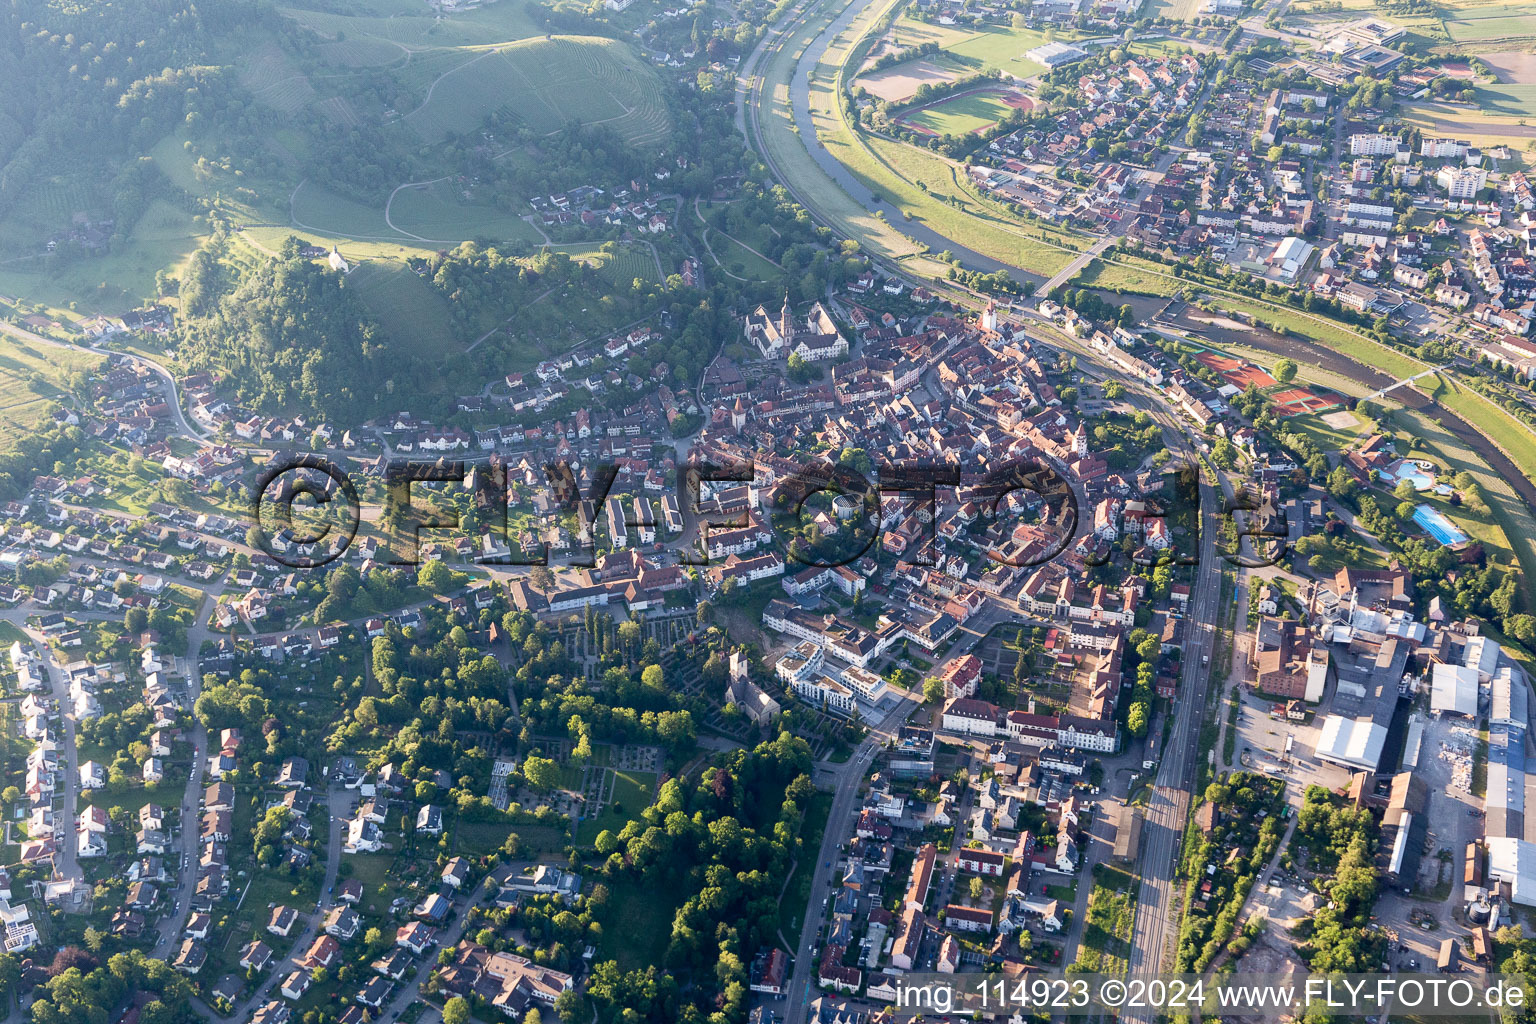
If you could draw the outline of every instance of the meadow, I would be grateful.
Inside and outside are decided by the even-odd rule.
[[[520,41],[479,54],[434,80],[421,104],[403,118],[428,143],[440,141],[451,134],[476,130],[486,116],[508,107],[534,130],[550,134],[569,121],[608,125],[633,146],[656,142],[666,133],[668,121],[655,71],[620,42],[585,37],[559,36]]]
[[[462,351],[462,347],[450,329],[451,311],[446,300],[428,283],[402,262],[382,261],[365,262],[348,276],[347,287],[355,291],[391,341],[393,350],[428,356]]]
[[[473,195],[468,199],[450,182],[437,182],[399,190],[387,206],[388,218],[395,231],[424,238],[450,239],[481,238],[524,241],[534,243],[542,241],[539,232],[517,214],[483,202],[476,202]]]
[[[39,344],[8,333],[0,333],[0,450],[8,450],[20,435],[34,429],[43,422],[48,408],[59,399],[71,373],[89,371],[104,361],[101,355],[86,350]]]

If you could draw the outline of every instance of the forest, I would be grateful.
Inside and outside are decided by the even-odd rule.
[[[692,785],[683,778],[664,782],[653,804],[618,833],[602,832],[596,840],[598,854],[605,855],[604,877],[632,879],[657,892],[686,894],[674,918],[662,974],[654,967],[624,972],[614,960],[597,963],[586,988],[600,1022],[710,1024],[743,1019],[748,998],[746,965],[757,950],[777,942],[779,892],[797,854],[805,811],[814,789],[808,774],[812,764],[809,746],[786,732],[752,750],[723,755]]]
[[[380,408],[397,375],[402,386],[412,379],[411,361],[398,352],[386,354],[378,329],[337,273],[299,255],[297,239],[290,238],[277,259],[261,261],[237,276],[223,259],[230,240],[222,231],[211,237],[192,258],[181,282],[183,316],[178,326],[188,363],[226,373],[240,401],[253,407],[306,413],[321,423],[329,418],[355,423]]]

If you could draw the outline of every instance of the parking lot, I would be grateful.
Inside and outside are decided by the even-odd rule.
[[[1321,714],[1314,715],[1312,722],[1299,722],[1273,717],[1270,712],[1273,701],[1255,695],[1244,686],[1235,754],[1242,767],[1265,772],[1287,780],[1287,798],[1293,806],[1299,807],[1308,787],[1315,784],[1332,790],[1348,785],[1350,772],[1343,767],[1318,760],[1314,753],[1320,729]],[[1295,736],[1289,760],[1285,754],[1286,739]]]

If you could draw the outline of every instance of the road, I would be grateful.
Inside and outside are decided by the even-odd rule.
[[[195,441],[207,440],[207,435],[195,427],[186,419],[181,403],[179,390],[173,376],[165,366],[142,355],[103,348],[93,343],[86,349],[106,355],[118,355],[130,362],[145,365],[161,380],[162,388],[177,426],[182,435]],[[0,331],[29,343],[78,352],[81,347],[42,336],[8,323],[0,322]]]
[[[1203,476],[1200,486],[1202,524],[1198,572],[1191,609],[1181,692],[1183,713],[1176,718],[1146,814],[1139,867],[1142,880],[1132,944],[1132,970],[1159,970],[1176,924],[1171,907],[1176,854],[1188,813],[1198,751],[1199,724],[1207,697],[1210,667],[1203,661],[1214,646],[1217,586],[1215,489]],[[768,56],[779,51],[795,29],[805,23],[818,6],[815,2],[789,14],[751,55],[738,81],[738,122],[779,179],[816,217],[816,206],[779,172],[763,139],[758,109],[764,101],[763,80],[752,76]],[[856,198],[872,200],[868,190],[841,180],[850,177],[817,141],[808,106],[808,86],[805,71],[825,50],[827,43],[853,19],[847,10],[805,49],[788,85],[800,138],[829,178]],[[801,1021],[807,999],[810,947],[803,935],[786,1011],[788,1021]],[[839,792],[819,866],[806,923],[816,917],[816,893],[822,890],[833,837],[842,831],[851,799]],[[905,221],[902,228],[933,247],[948,248],[970,259],[979,255],[945,237],[923,238],[917,226]],[[1114,242],[1106,237],[1076,262],[1083,265]],[[1198,103],[1203,106],[1210,94],[1207,87]]]
[[[338,873],[342,852],[342,830],[349,815],[353,793],[339,786],[328,789],[329,830],[327,841],[327,860],[320,900],[314,908],[296,909],[308,915],[306,926],[293,942],[288,956],[278,961],[264,978],[236,1008],[230,1019],[244,1020],[269,997],[271,993],[291,971],[298,968],[310,945],[319,934],[323,913],[331,904],[328,895],[332,892]],[[274,937],[265,932],[262,924],[262,931],[255,936],[271,942]]]
[[[817,765],[815,777],[819,785],[829,780],[834,794],[820,849],[811,862],[813,877],[798,944],[793,952],[795,966],[787,983],[783,1019],[796,1024],[805,1020],[808,1004],[820,991],[812,991],[812,980],[816,967],[813,951],[817,931],[826,915],[819,901],[829,893],[835,866],[841,856],[841,847],[852,839],[854,822],[853,812],[858,796],[858,782],[867,771],[875,753],[920,706],[915,699],[901,697],[899,705],[874,726],[845,763],[822,763]]]
[[[55,810],[54,835],[58,852],[54,859],[55,868],[63,878],[82,881],[83,873],[78,863],[76,831],[79,782],[76,723],[65,677],[42,633],[25,625],[27,613],[21,609],[10,609],[0,615],[0,620],[7,621],[23,631],[39,655],[50,682],[51,693],[62,723],[62,742],[60,746],[59,769],[55,777],[55,796],[61,805]]]
[[[180,806],[180,850],[185,856],[185,862],[177,873],[176,904],[172,912],[160,921],[161,937],[157,942],[156,955],[169,956],[186,924],[197,879],[203,770],[207,762],[208,732],[194,715],[191,740],[193,751],[192,766]],[[188,631],[187,668],[187,685],[189,706],[194,705],[201,692],[200,652],[202,644],[210,637],[208,625],[212,608],[224,588],[222,584],[201,591],[208,597],[198,611],[197,623]]]

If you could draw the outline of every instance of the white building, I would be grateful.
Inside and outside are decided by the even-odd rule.
[[[1470,142],[1466,140],[1457,140],[1446,138],[1430,138],[1426,137],[1421,140],[1420,156],[1433,159],[1460,158],[1465,156],[1470,146]]]
[[[1380,762],[1386,738],[1386,729],[1367,716],[1350,719],[1336,714],[1325,717],[1316,750],[1319,759],[1346,766],[1363,768],[1374,772]]]
[[[1374,157],[1395,156],[1400,144],[1399,138],[1395,135],[1380,133],[1358,133],[1350,135],[1350,156],[1369,156]]]
[[[1441,169],[1436,176],[1436,184],[1447,192],[1448,198],[1465,201],[1473,200],[1486,184],[1489,171],[1481,167],[1448,166]]]
[[[855,708],[856,703],[853,691],[839,682],[825,675],[813,675],[792,682],[792,686],[797,695],[814,707],[818,707],[839,715],[851,715]]]
[[[1431,710],[1438,714],[1452,713],[1466,717],[1474,717],[1477,711],[1478,685],[1478,673],[1476,667],[1458,666],[1438,663],[1433,666],[1431,685]]]

